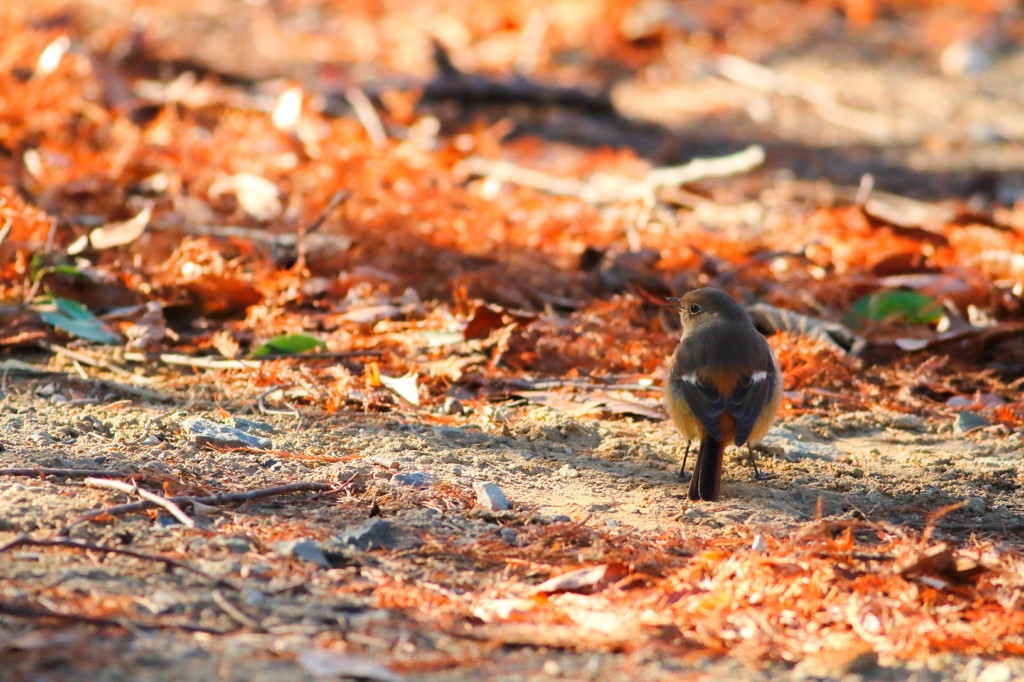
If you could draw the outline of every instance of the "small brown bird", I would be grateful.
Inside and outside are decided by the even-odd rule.
[[[681,340],[675,351],[666,384],[665,399],[667,410],[675,425],[688,440],[700,440],[700,448],[688,491],[689,500],[715,500],[719,497],[724,449],[729,442],[738,446],[759,441],[776,418],[781,400],[781,378],[773,352],[764,337],[757,331],[745,309],[725,292],[711,288],[701,288],[689,292],[680,298],[668,298],[679,311],[683,328]]]

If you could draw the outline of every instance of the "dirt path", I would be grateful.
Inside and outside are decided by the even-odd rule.
[[[900,415],[848,414],[838,418],[788,418],[771,431],[763,449],[764,482],[750,481],[750,466],[734,455],[727,461],[725,495],[719,503],[690,504],[675,475],[682,444],[666,422],[576,419],[543,407],[501,407],[494,418],[470,414],[462,424],[433,425],[437,414],[249,416],[273,443],[267,452],[216,451],[192,445],[181,424],[195,415],[222,421],[223,412],[181,412],[108,400],[92,405],[74,405],[81,392],[73,386],[32,381],[9,386],[0,406],[1,467],[35,466],[110,469],[141,473],[149,489],[163,480],[170,492],[246,490],[304,479],[342,484],[342,494],[289,496],[195,514],[199,527],[187,530],[165,513],[125,515],[70,527],[68,538],[183,559],[206,575],[169,571],[158,563],[57,548],[24,547],[6,551],[0,566],[4,602],[44,604],[50,611],[133,614],[125,628],[63,627],[0,621],[7,673],[41,679],[308,679],[318,660],[330,671],[363,671],[368,679],[395,679],[405,669],[419,679],[628,679],[637,668],[648,679],[670,677],[683,669],[730,676],[743,668],[735,659],[648,657],[607,648],[489,647],[433,629],[425,602],[410,601],[397,586],[437,595],[501,594],[515,552],[555,526],[605,539],[580,551],[579,562],[601,555],[600,544],[627,538],[639,548],[672,537],[784,537],[813,525],[819,502],[825,518],[886,521],[921,530],[928,514],[948,504],[966,503],[939,521],[936,535],[962,541],[973,533],[1021,546],[1020,434],[997,440],[985,432],[936,434],[923,421]],[[127,500],[122,494],[83,486],[79,480],[51,477],[0,477],[0,543],[24,534],[47,538],[78,514]],[[338,539],[370,520],[371,510],[390,525],[376,549],[361,551]],[[472,484],[495,482],[512,503],[512,511],[487,512],[474,502]],[[965,661],[949,658],[932,666],[951,676]],[[312,555],[279,543],[310,538]],[[181,632],[183,624],[222,634]],[[220,576],[238,589],[210,586]],[[894,672],[905,677],[911,670],[888,661]],[[771,665],[759,675],[790,674]],[[387,660],[391,670],[370,667],[376,660]],[[309,460],[352,457],[348,461],[327,463]]]

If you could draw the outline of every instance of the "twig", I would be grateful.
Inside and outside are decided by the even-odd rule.
[[[264,414],[284,414],[292,416],[298,416],[298,411],[293,407],[289,410],[268,408],[264,402],[271,394],[277,391],[282,391],[295,385],[293,382],[289,384],[284,384],[271,387],[261,392],[256,400],[259,411]]]
[[[197,503],[202,505],[215,506],[239,502],[245,502],[272,496],[296,492],[321,492],[331,490],[332,486],[326,483],[310,482],[297,482],[288,484],[259,489],[245,492],[227,493],[211,496],[202,497],[196,496],[178,496],[165,499],[178,505],[193,504]],[[133,503],[119,505],[82,514],[70,521],[65,528],[106,515],[122,515],[150,508],[157,505],[149,501],[142,501]]]
[[[249,616],[231,603],[220,590],[216,590],[211,591],[211,596],[215,604],[223,610],[227,615],[240,624],[254,630],[263,630],[262,625],[257,621]]]
[[[131,395],[156,402],[169,402],[174,398],[171,395],[150,389],[108,380],[100,379],[92,379],[105,388],[112,391]]]
[[[352,108],[359,122],[366,132],[373,146],[380,147],[387,143],[387,134],[383,124],[372,103],[363,90],[356,87],[350,87],[345,90],[345,97]]]
[[[244,240],[265,248],[286,250],[296,249],[300,235],[296,233],[270,233],[264,230],[230,225],[168,225],[157,224],[150,226],[151,230],[175,231],[193,235],[208,236],[220,239],[237,239]],[[307,249],[311,251],[331,253],[347,252],[353,242],[348,236],[337,234],[322,234],[318,232],[304,236],[307,241]]]
[[[142,622],[120,618],[107,618],[91,616],[81,614],[63,613],[41,608],[31,605],[13,603],[0,601],[0,615],[23,618],[46,619],[51,619],[74,623],[116,627],[128,630],[136,629],[145,630],[180,630],[190,632],[198,632],[216,635],[225,635],[230,632],[197,625],[176,623]]]
[[[125,360],[136,362],[155,361],[170,365],[178,365],[194,367],[202,369],[253,369],[259,367],[264,362],[286,358],[321,359],[338,359],[352,357],[373,357],[382,355],[382,351],[376,350],[355,350],[347,351],[304,353],[300,355],[288,354],[270,354],[247,359],[235,359],[213,356],[206,356],[202,357],[171,353],[160,353],[150,354],[138,352],[126,352],[123,356]]]
[[[674,187],[704,179],[734,175],[746,172],[762,164],[765,158],[764,148],[758,145],[752,145],[739,152],[720,157],[694,159],[686,164],[652,169],[640,180],[612,174],[595,174],[582,181],[571,178],[563,178],[503,161],[497,161],[476,157],[469,158],[457,164],[456,171],[469,175],[509,182],[560,196],[572,196],[594,204],[644,200],[652,203],[659,189]]]
[[[305,228],[304,234],[308,234],[317,231],[323,225],[330,213],[352,194],[347,189],[340,189],[333,194],[328,203],[320,213],[316,219]]]
[[[138,376],[129,371],[102,358],[98,358],[55,344],[43,344],[46,349],[57,354],[62,355],[85,365],[105,369],[121,376],[137,380],[152,381],[147,378]]]
[[[177,365],[194,367],[202,369],[251,369],[259,367],[261,363],[254,360],[243,360],[218,357],[199,357],[170,353],[149,354],[138,352],[126,352],[123,357],[128,361],[142,362],[154,360],[170,365]]]
[[[891,126],[888,120],[876,113],[852,108],[840,103],[831,89],[804,80],[784,74],[733,55],[720,55],[714,64],[718,75],[733,82],[765,92],[771,92],[795,97],[810,104],[819,116],[830,123],[856,131],[876,139],[888,139],[891,134]]]
[[[87,470],[41,467],[33,468],[8,468],[0,469],[0,476],[60,476],[72,478],[78,478],[101,477],[105,478],[112,477],[118,477],[127,478],[134,474],[124,472],[109,470]]]
[[[132,495],[136,495],[161,507],[167,511],[186,527],[195,528],[195,521],[183,512],[175,503],[164,497],[140,488],[135,484],[117,480],[90,477],[84,480],[84,485],[92,487],[111,488]]]
[[[424,88],[421,101],[427,102],[431,101],[454,100],[465,103],[514,103],[536,107],[548,107],[552,106],[610,116],[619,116],[607,91],[587,92],[578,88],[562,87],[538,83],[522,77],[504,80],[497,80],[459,70],[453,63],[444,46],[435,40],[433,44],[433,59],[437,74]]]
[[[167,566],[178,568],[205,578],[217,585],[234,590],[240,589],[229,581],[210,574],[192,566],[185,562],[165,556],[106,546],[88,542],[69,539],[59,540],[41,540],[32,538],[28,536],[19,536],[7,544],[0,546],[0,554],[14,548],[26,546],[71,548],[127,556],[134,558],[162,563]]]

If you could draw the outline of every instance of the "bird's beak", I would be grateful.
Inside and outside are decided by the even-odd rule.
[[[678,309],[680,300],[678,297],[665,297],[666,306],[674,309]]]

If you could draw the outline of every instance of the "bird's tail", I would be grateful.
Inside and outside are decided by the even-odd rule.
[[[694,501],[698,500],[713,501],[718,499],[720,492],[725,441],[715,439],[705,434],[701,441],[693,475],[690,481],[688,492],[688,498]]]

